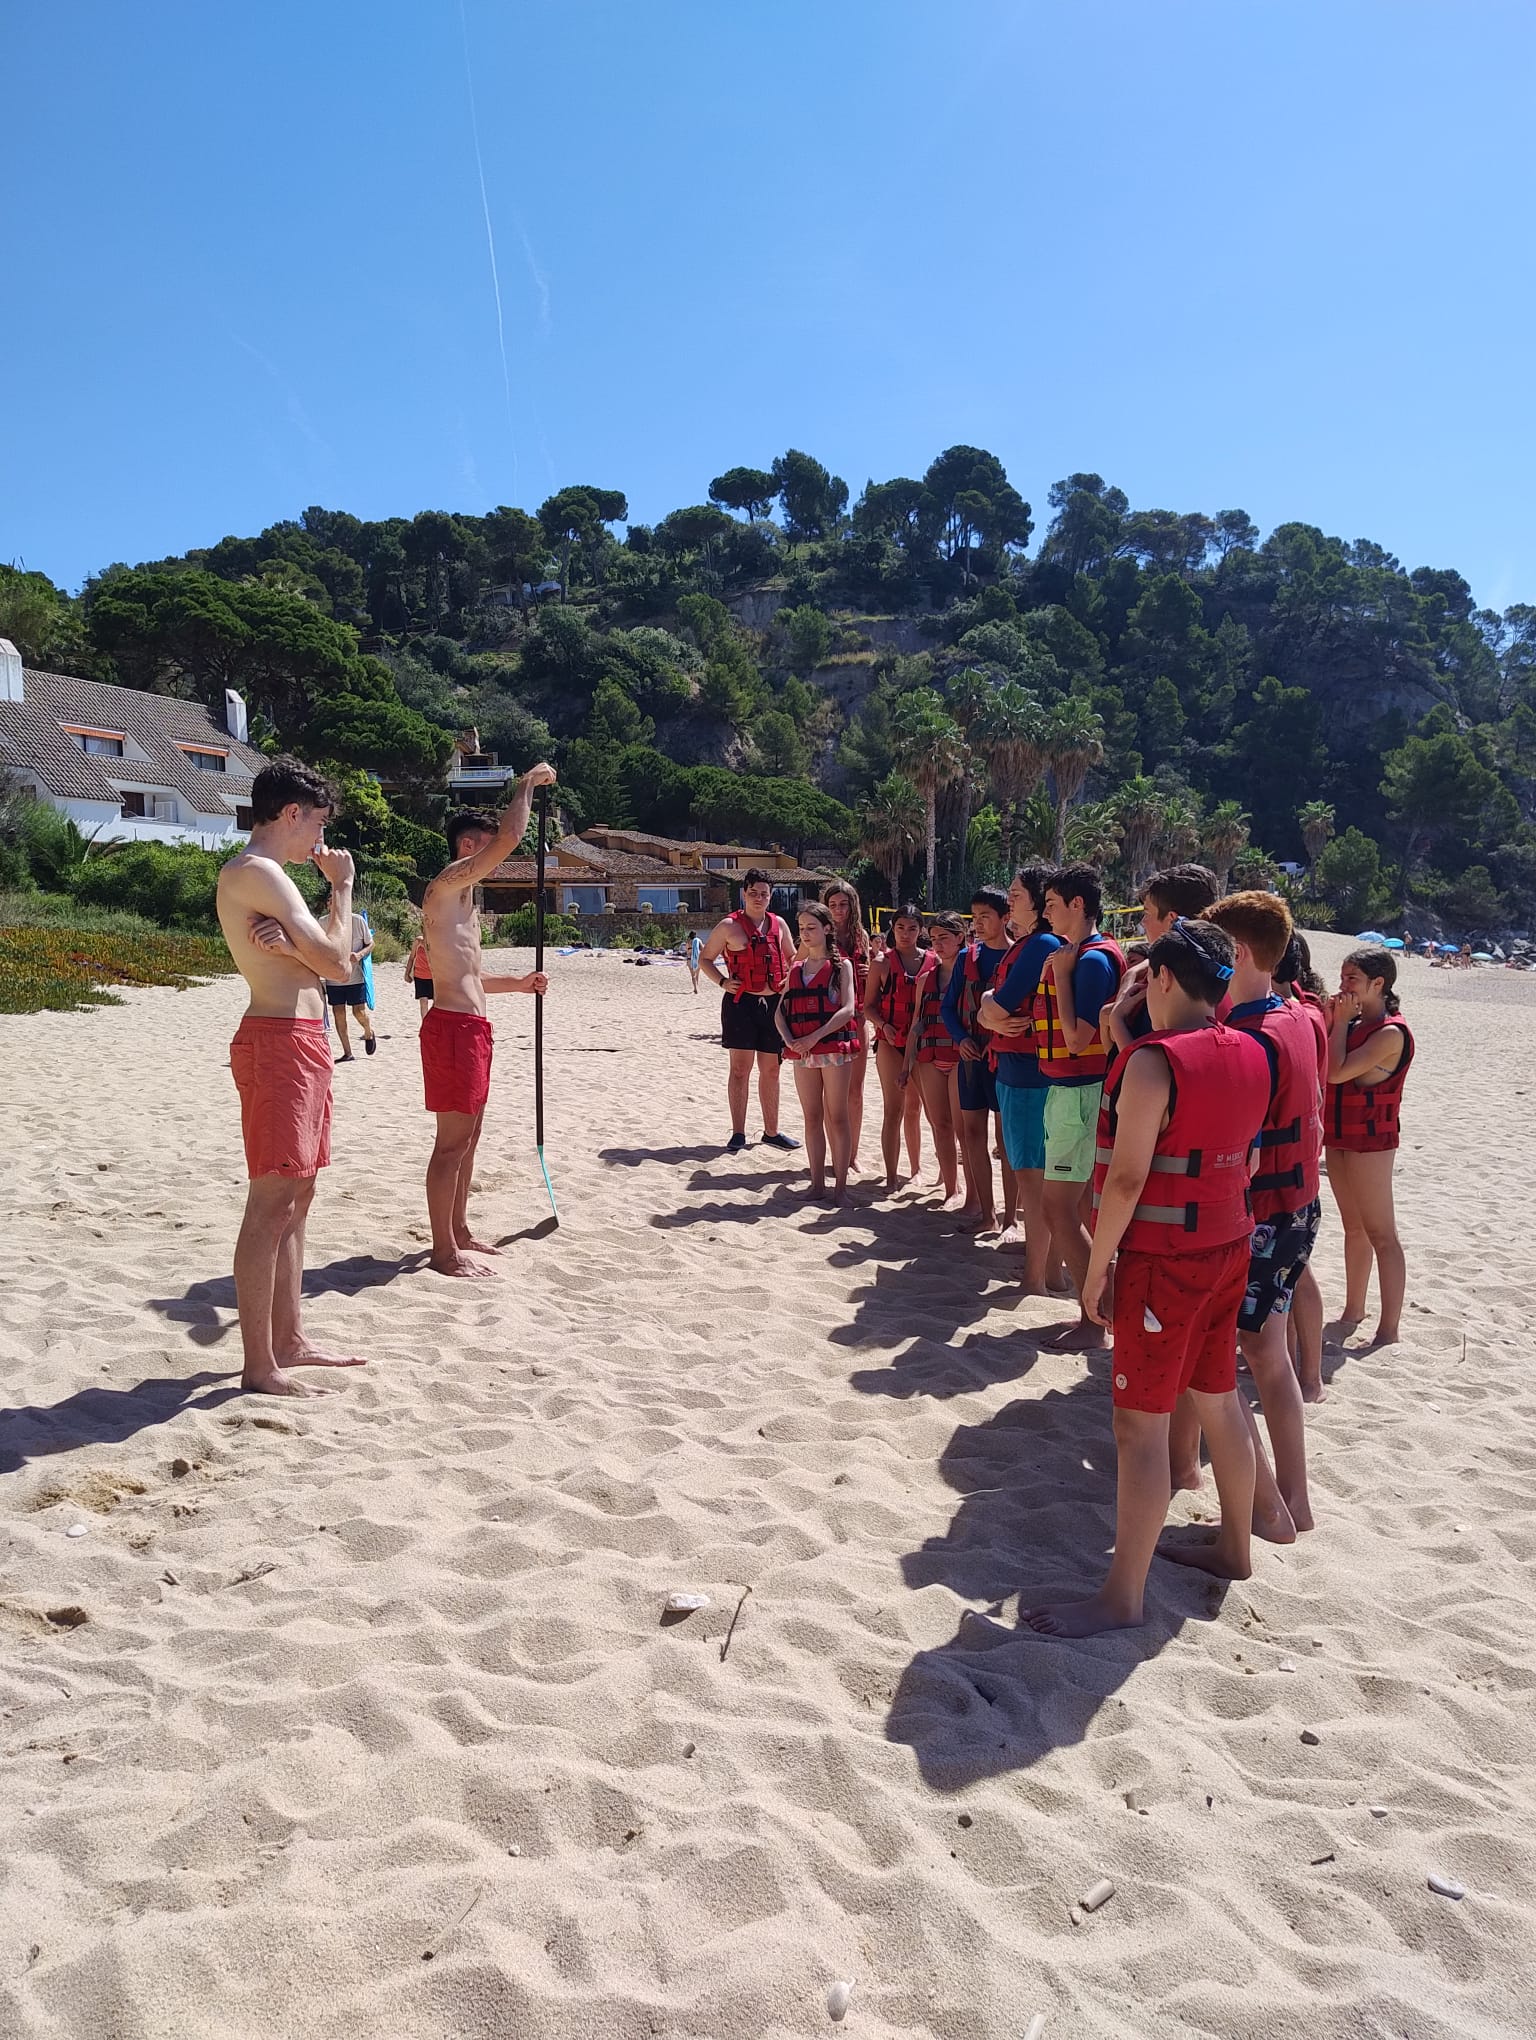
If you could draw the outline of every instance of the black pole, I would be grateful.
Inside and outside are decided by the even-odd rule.
[[[543,971],[544,959],[546,839],[548,787],[541,784],[536,790],[538,825],[536,868],[535,970]],[[535,1090],[536,1144],[541,1156],[544,1144],[543,1035],[543,998],[535,997]]]

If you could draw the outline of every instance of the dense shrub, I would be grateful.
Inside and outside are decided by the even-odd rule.
[[[535,941],[536,909],[530,901],[509,914],[499,915],[496,920],[494,940],[498,946],[531,947]],[[546,913],[544,925],[545,946],[558,946],[578,943],[584,939],[582,930],[574,920],[558,914]]]

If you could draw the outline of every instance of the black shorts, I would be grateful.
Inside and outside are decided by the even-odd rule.
[[[327,983],[326,988],[327,1002],[333,1007],[356,1007],[366,1005],[366,988],[361,984],[334,985]]]
[[[725,993],[722,1000],[722,1045],[728,1049],[749,1050],[759,1054],[782,1055],[783,1043],[775,1023],[779,994],[759,995]]]
[[[1239,1330],[1258,1333],[1271,1316],[1289,1314],[1296,1285],[1310,1260],[1321,1219],[1321,1200],[1315,1200],[1311,1206],[1298,1213],[1259,1224],[1251,1236],[1248,1286],[1237,1319]]]
[[[414,995],[417,999],[434,1000],[434,990],[433,979],[417,977],[413,979]]]

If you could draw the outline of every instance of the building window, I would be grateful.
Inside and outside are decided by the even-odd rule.
[[[179,817],[177,802],[171,797],[152,796],[151,814],[154,821],[170,824],[177,824]]]
[[[125,819],[134,818],[144,818],[146,811],[146,795],[141,791],[124,791],[121,795],[121,817]]]
[[[606,904],[606,890],[601,886],[564,886],[561,891],[561,911],[568,914],[587,915],[600,915],[604,913]]]
[[[653,912],[664,913],[674,913],[678,911],[680,894],[678,887],[656,886],[637,886],[637,903],[640,908],[650,907]]]
[[[226,757],[223,752],[198,747],[182,746],[184,753],[197,769],[208,772],[223,773],[227,770]]]
[[[239,831],[250,832],[254,825],[252,808],[248,805],[241,804],[236,806],[235,813],[235,826]]]
[[[71,735],[85,754],[118,757],[123,757],[125,740],[122,736],[85,730],[69,730],[65,733]]]
[[[702,861],[705,869],[719,872],[735,870],[737,862],[735,858],[715,856],[705,856]]]

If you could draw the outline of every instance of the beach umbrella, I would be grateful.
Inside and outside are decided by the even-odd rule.
[[[1473,952],[1473,960],[1478,962],[1495,960],[1489,952]]]
[[[1400,938],[1385,938],[1381,946],[1390,951],[1400,951],[1405,946]]]
[[[540,996],[535,998],[534,1055],[536,1148],[554,1219],[558,1226],[559,1216],[544,1153],[543,1038],[544,999]],[[548,789],[545,784],[536,789],[538,824],[536,868],[535,969],[542,972],[544,956],[545,886]]]
[[[1441,953],[1454,954],[1458,952],[1458,944],[1443,942],[1436,945]]]
[[[1353,939],[1359,942],[1367,942],[1379,945],[1384,944],[1386,939],[1380,931],[1369,930],[1358,933]]]

